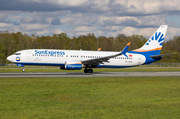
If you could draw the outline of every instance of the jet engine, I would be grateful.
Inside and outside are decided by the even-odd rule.
[[[78,62],[66,62],[64,66],[62,67],[60,67],[60,69],[69,70],[81,70],[83,66],[82,63]]]

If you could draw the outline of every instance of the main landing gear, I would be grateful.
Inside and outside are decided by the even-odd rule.
[[[84,73],[93,73],[93,69],[89,69],[85,68],[84,71]]]
[[[25,68],[23,67],[22,71],[25,72]]]

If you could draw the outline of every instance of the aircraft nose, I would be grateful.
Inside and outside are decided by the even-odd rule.
[[[7,60],[13,62],[13,56],[11,55],[7,57]]]

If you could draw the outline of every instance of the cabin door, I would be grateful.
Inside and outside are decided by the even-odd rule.
[[[31,59],[31,51],[27,51],[26,54],[26,59]]]

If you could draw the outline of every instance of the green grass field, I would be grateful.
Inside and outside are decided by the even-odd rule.
[[[0,119],[32,119],[36,118],[45,119],[43,118],[52,119],[58,119],[62,118],[75,119],[73,118],[82,119],[80,118],[87,119],[112,119],[112,118],[116,119],[120,118],[125,119],[180,119],[180,77],[115,77],[117,78],[111,77],[113,78],[0,78]]]

